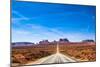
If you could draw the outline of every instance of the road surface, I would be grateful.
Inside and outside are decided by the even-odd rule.
[[[50,56],[42,58],[34,62],[32,62],[25,65],[27,65],[40,64],[47,64],[58,63],[59,65],[59,63],[72,62],[78,62],[76,60],[72,59],[71,58],[64,55],[60,53],[55,53],[57,54],[54,54]]]
[[[60,53],[59,50],[59,45],[57,43],[56,53],[52,55],[42,58],[34,62],[29,63],[25,65],[39,64],[48,64],[55,63],[59,63],[72,62],[78,62],[76,60],[69,57],[70,56],[65,56],[65,55]]]

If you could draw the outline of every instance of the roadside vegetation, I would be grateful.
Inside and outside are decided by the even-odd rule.
[[[96,59],[96,47],[94,42],[92,45],[89,43],[84,43],[86,44],[82,43],[84,44],[80,43],[82,44],[74,44],[64,45],[60,45],[60,52],[73,58],[79,59],[81,61],[95,61]]]
[[[12,53],[11,57],[12,61],[12,66],[21,65],[31,62],[33,62],[39,59],[53,54],[57,52],[56,51],[57,45],[54,44],[50,45],[52,44],[48,45],[47,45],[39,44],[41,45],[29,46],[24,46],[16,47],[12,47]],[[60,53],[61,53],[67,56],[70,56],[71,58],[78,59],[81,61],[95,61],[96,59],[96,47],[95,42],[91,42],[93,43],[66,43],[62,44],[64,43],[59,43],[59,49]]]
[[[11,56],[13,66],[16,65],[14,66],[18,65],[22,65],[28,63],[32,61],[32,62],[38,60],[36,59],[40,59],[40,58],[48,56],[54,53],[55,53],[55,47],[57,46],[51,45],[39,45],[37,46],[30,46],[24,47],[26,46],[22,47],[23,46],[19,47],[14,47],[12,50],[12,58]]]

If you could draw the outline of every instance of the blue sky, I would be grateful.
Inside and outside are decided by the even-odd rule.
[[[45,39],[48,39],[49,41],[58,40],[60,38],[67,38],[71,41],[75,42],[76,41],[81,41],[85,39],[91,39],[95,40],[95,30],[96,10],[95,12],[96,8],[95,6],[90,6],[74,5],[57,4],[42,3],[30,2],[17,2],[13,1],[12,6],[12,42],[35,42],[35,43]]]

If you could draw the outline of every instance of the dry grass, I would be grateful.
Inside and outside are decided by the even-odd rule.
[[[25,64],[32,61],[36,61],[36,60],[41,58],[44,57],[48,56],[52,54],[56,53],[56,44],[51,44],[53,45],[44,45],[30,46],[24,47],[26,46],[22,47],[13,47],[12,50],[12,58],[11,56],[12,60],[12,64],[15,65]],[[61,43],[60,42],[59,47],[60,52],[66,55],[68,55],[77,59],[80,59],[82,61],[95,61],[96,59],[96,48],[95,43],[67,43],[65,44]]]

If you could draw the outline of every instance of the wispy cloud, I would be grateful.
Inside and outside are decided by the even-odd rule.
[[[64,32],[56,28],[50,28],[45,26],[33,24],[27,24],[24,26],[29,28],[29,30],[24,29],[24,28],[21,30],[17,29],[19,30],[13,30],[12,34],[13,32],[13,40],[18,41],[24,41],[39,42],[41,40],[48,39],[49,41],[58,40],[60,38],[67,38],[72,41],[81,41],[83,39],[87,39],[91,38],[89,39],[94,38],[96,37],[90,34],[86,34],[76,33]]]
[[[95,25],[95,16],[93,17],[90,10],[92,9],[89,10],[89,12],[87,8],[78,7],[77,10],[79,9],[79,11],[76,11],[76,8],[71,8],[69,7],[67,8],[63,6],[61,7],[59,6],[60,9],[63,9],[61,10],[57,9],[58,10],[54,9],[51,9],[55,6],[51,6],[53,7],[49,9],[47,7],[45,11],[42,11],[42,9],[44,9],[45,6],[41,6],[43,7],[40,9],[42,12],[38,12],[38,8],[37,10],[36,8],[37,11],[31,11],[33,12],[27,11],[28,12],[31,14],[28,14],[24,12],[22,11],[24,10],[19,10],[17,11],[13,10],[12,13],[12,41],[24,41],[35,42],[39,42],[41,40],[48,39],[49,41],[58,40],[60,38],[67,38],[71,41],[80,41],[86,39],[95,39],[95,34],[94,29],[95,29],[93,25]],[[59,29],[59,27],[60,25],[62,29]],[[35,10],[36,9],[34,8],[31,10]],[[22,12],[23,12],[23,14],[19,13]],[[33,6],[31,5],[30,5],[31,7],[30,8]],[[92,16],[92,18],[90,17]],[[92,20],[93,18],[94,20]],[[27,16],[29,17],[26,17]],[[80,19],[77,19],[78,18]]]
[[[25,19],[29,19],[28,18],[21,14],[17,11],[13,10],[12,12],[12,16],[14,13],[16,16],[16,17]]]
[[[13,10],[12,13],[12,20],[11,18],[12,22],[13,23],[17,23],[23,20],[26,20],[30,19],[21,14],[17,11]],[[15,16],[17,17],[14,17]]]

